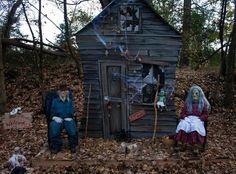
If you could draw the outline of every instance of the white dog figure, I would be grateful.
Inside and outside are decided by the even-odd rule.
[[[27,161],[25,156],[21,154],[21,150],[20,147],[15,147],[13,155],[9,158],[8,163],[9,166],[11,170],[11,174],[24,173],[26,173],[26,169],[25,167],[26,161]]]
[[[133,144],[129,143],[122,142],[121,145],[121,150],[123,154],[124,152],[127,156],[128,154],[132,155],[138,155],[140,151],[141,148],[138,144],[134,143]]]

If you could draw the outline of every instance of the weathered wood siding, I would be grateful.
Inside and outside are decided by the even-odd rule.
[[[145,3],[141,0],[136,0],[135,5],[140,6],[141,16],[141,31],[137,33],[120,32],[118,27],[119,23],[118,19],[119,5],[128,1],[121,0],[120,2],[116,1],[108,7],[89,24],[77,33],[77,41],[79,48],[81,62],[83,66],[84,80],[84,86],[85,108],[87,108],[87,101],[89,100],[89,109],[88,134],[92,136],[103,136],[103,118],[102,91],[99,76],[99,67],[98,60],[125,60],[126,58],[122,55],[121,50],[129,49],[129,57],[133,58],[137,56],[150,60],[167,62],[169,64],[165,68],[165,79],[168,81],[174,82],[175,78],[175,69],[181,45],[181,39],[179,34],[168,25]],[[146,116],[138,120],[129,123],[129,128],[133,137],[144,137],[152,135],[154,123],[154,112],[153,105],[137,104],[128,104],[128,114],[144,109],[146,113]],[[168,105],[169,112],[158,112],[158,134],[159,136],[173,133],[176,125],[174,101],[170,101]],[[131,61],[128,61],[126,71],[126,75],[130,85],[132,80],[142,76],[142,64]],[[82,135],[85,128],[85,118],[82,118],[81,131]],[[91,97],[88,100],[89,86],[92,86]],[[128,90],[128,98],[133,95],[131,91]],[[84,117],[86,117],[87,109],[84,112]]]

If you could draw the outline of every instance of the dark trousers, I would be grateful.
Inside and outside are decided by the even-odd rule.
[[[18,166],[16,167],[12,170],[10,174],[25,174],[26,173],[26,169],[23,167]]]
[[[49,125],[49,140],[50,144],[49,145],[50,149],[56,150],[60,150],[62,146],[63,142],[62,143],[61,132],[64,127],[68,135],[68,139],[69,147],[70,149],[75,148],[78,144],[78,136],[76,124],[74,120],[71,121],[63,121],[62,123],[58,123],[55,121],[51,121]]]

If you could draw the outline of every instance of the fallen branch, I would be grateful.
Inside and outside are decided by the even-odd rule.
[[[41,48],[35,47],[35,49],[33,45],[26,44],[19,41],[19,39],[8,39],[2,38],[4,39],[0,39],[2,40],[2,44],[15,46],[18,47],[30,50],[35,50],[39,51],[40,49]],[[55,51],[47,49],[43,49],[42,51],[43,53],[56,56],[65,57],[70,56],[65,52],[59,51]]]

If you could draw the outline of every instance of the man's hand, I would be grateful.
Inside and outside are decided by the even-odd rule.
[[[52,119],[53,120],[58,123],[62,123],[63,119],[62,121],[62,118],[54,116]]]
[[[63,120],[68,121],[72,121],[74,119],[70,118],[66,118]]]

